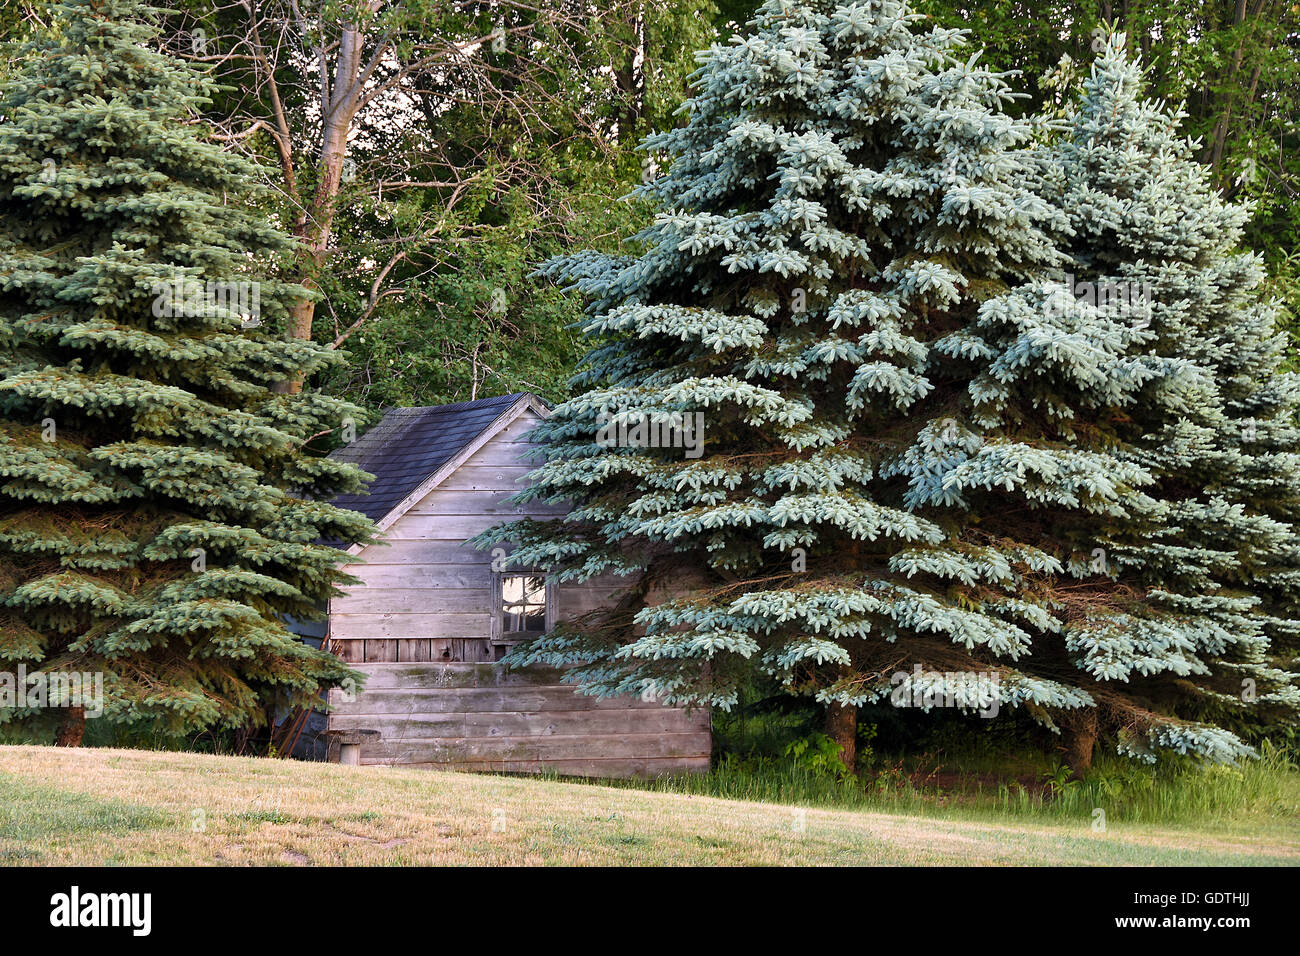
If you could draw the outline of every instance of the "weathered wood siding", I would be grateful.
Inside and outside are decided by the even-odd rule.
[[[529,516],[551,520],[565,514],[566,507],[534,502],[519,508],[503,500],[522,489],[521,479],[535,466],[527,453],[536,447],[520,439],[538,420],[526,413],[483,446],[449,477],[389,527],[384,535],[386,544],[368,547],[358,556],[363,562],[346,567],[364,583],[346,589],[346,595],[330,602],[332,646],[349,662],[491,661],[489,649],[491,602],[491,554],[464,544],[465,539],[508,519]],[[558,588],[558,614],[567,617],[605,604],[620,590],[617,578]]]
[[[492,659],[486,642],[490,635],[491,555],[464,544],[465,539],[514,516],[556,517],[565,509],[540,504],[518,509],[503,500],[523,487],[518,480],[530,471],[529,446],[520,437],[536,423],[536,417],[526,413],[489,441],[448,478],[389,527],[384,534],[386,544],[367,547],[359,556],[362,562],[346,568],[364,583],[346,589],[346,595],[331,600],[331,644],[347,662],[376,662],[479,661]]]
[[[577,694],[571,685],[561,683],[558,671],[508,672],[495,663],[360,664],[368,676],[365,688],[350,701],[338,690],[331,692],[331,729],[378,729],[380,742],[362,748],[362,764],[402,764],[464,770],[535,772],[547,769],[566,774],[613,777],[708,770],[711,742],[709,713],[702,709],[690,713],[636,698],[602,699]]]
[[[559,518],[567,509],[533,502],[521,509],[503,500],[518,491],[534,462],[522,437],[538,420],[527,412],[495,436],[385,531],[386,544],[366,547],[346,570],[363,581],[330,602],[330,647],[369,677],[365,689],[351,702],[334,692],[330,729],[378,729],[381,742],[363,747],[363,763],[393,763],[490,770],[542,770],[601,776],[623,776],[707,769],[711,747],[708,711],[690,713],[633,698],[602,701],[578,694],[554,672],[507,673],[495,663],[491,640],[492,554],[465,545],[463,540],[511,517]],[[556,588],[557,615],[561,619],[609,604],[622,589],[617,577]]]

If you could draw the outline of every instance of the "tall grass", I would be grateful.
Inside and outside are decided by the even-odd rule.
[[[724,756],[707,774],[671,776],[620,784],[662,792],[703,795],[740,800],[921,815],[990,818],[1097,819],[1096,810],[1104,811],[1107,826],[1125,822],[1166,825],[1227,823],[1250,815],[1300,820],[1300,770],[1283,751],[1264,744],[1260,758],[1232,767],[1199,764],[1189,759],[1169,760],[1153,768],[1115,757],[1102,757],[1083,780],[1069,780],[1068,770],[1043,758],[1031,783],[967,770],[955,785],[935,786],[915,782],[916,774],[905,772],[901,766],[887,767],[853,777],[812,769],[785,758]],[[1035,765],[1021,762],[1016,769],[1033,769]]]
[[[1115,756],[1102,761],[1082,780],[1074,781],[1048,772],[1046,788],[1037,792],[1003,783],[990,796],[996,809],[1006,813],[1064,817],[1091,817],[1101,808],[1110,822],[1178,824],[1227,822],[1243,816],[1264,815],[1295,819],[1300,813],[1300,774],[1295,763],[1282,751],[1265,743],[1257,760],[1242,761],[1238,766],[1206,765],[1182,758],[1155,768],[1139,766]]]

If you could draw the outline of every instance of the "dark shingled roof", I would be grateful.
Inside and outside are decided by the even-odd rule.
[[[332,503],[339,507],[360,512],[375,521],[380,520],[447,462],[482,433],[493,421],[527,393],[515,393],[503,396],[438,406],[393,408],[387,411],[379,422],[353,442],[331,452],[329,457],[354,463],[376,476],[369,486],[370,494],[337,496]]]

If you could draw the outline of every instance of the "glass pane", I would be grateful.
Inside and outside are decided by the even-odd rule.
[[[503,632],[512,633],[528,631],[542,633],[545,629],[545,608],[534,605],[522,605],[515,608],[508,608],[504,610],[503,619]]]
[[[546,605],[546,592],[544,576],[534,575],[508,575],[502,577],[502,632],[507,633],[530,632],[541,633],[545,631]]]
[[[507,605],[520,603],[524,596],[524,583],[526,579],[524,576],[512,575],[503,577],[502,588],[503,602]]]

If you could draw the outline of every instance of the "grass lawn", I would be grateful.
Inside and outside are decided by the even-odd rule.
[[[1087,820],[1044,823],[901,814],[789,806],[548,780],[149,751],[0,746],[0,864],[243,865],[311,864],[412,865],[653,864],[972,864],[1295,865],[1300,862],[1300,833],[1294,819],[1249,819],[1199,828],[1112,824],[1096,833]]]

